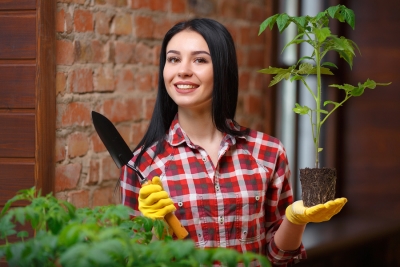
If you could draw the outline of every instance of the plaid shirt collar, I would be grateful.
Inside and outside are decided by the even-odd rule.
[[[179,113],[177,113],[171,124],[168,134],[166,137],[166,141],[172,146],[177,146],[185,142],[188,146],[192,148],[197,148],[195,147],[197,146],[192,143],[187,135],[181,127],[179,123],[178,114]],[[236,138],[240,138],[247,139],[245,138],[247,137],[243,136],[236,137],[232,135],[224,133],[224,135],[223,142],[227,142],[231,145],[235,145],[237,141]],[[240,127],[234,123],[231,119],[227,119],[228,124],[231,129],[240,130]]]

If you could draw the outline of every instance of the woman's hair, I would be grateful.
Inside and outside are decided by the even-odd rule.
[[[212,116],[213,122],[219,131],[231,134],[235,136],[243,135],[246,131],[238,131],[230,128],[227,123],[227,119],[234,121],[238,95],[238,69],[235,46],[232,37],[226,28],[221,24],[215,20],[204,18],[198,18],[187,21],[181,22],[172,27],[166,34],[163,40],[161,50],[159,66],[159,70],[158,93],[152,117],[148,129],[143,138],[134,150],[143,147],[135,162],[138,165],[143,154],[151,145],[158,141],[155,154],[156,155],[162,152],[164,148],[163,140],[176,114],[178,109],[177,105],[167,93],[163,76],[163,71],[166,61],[166,49],[171,38],[181,31],[188,30],[199,33],[205,40],[209,48],[213,66],[213,76],[214,78],[212,96]]]

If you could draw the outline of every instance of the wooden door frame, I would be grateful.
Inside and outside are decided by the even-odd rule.
[[[36,104],[35,135],[36,142],[35,159],[35,184],[36,188],[41,190],[43,195],[54,191],[55,169],[55,145],[56,97],[55,92],[56,60],[56,51],[55,47],[56,33],[55,27],[56,5],[56,1],[40,0],[36,0],[36,9],[37,50],[36,63]]]

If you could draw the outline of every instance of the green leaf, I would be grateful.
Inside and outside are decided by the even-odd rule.
[[[329,85],[329,87],[336,87],[336,88],[345,90],[347,92],[351,92],[355,87],[353,85],[347,84],[342,85],[332,84],[333,85]]]
[[[340,106],[340,103],[328,100],[329,101],[325,101],[324,103],[324,107],[325,106],[329,104],[332,104],[336,106],[334,107]]]
[[[340,7],[340,5],[336,5],[338,6],[334,6],[330,7],[326,10],[330,16],[331,18],[335,18],[335,14],[336,14]]]
[[[317,21],[326,16],[326,11],[321,11],[323,12],[319,12],[315,17],[316,21]]]
[[[334,63],[330,62],[323,62],[325,63],[321,64],[321,66],[326,66],[335,67],[337,70],[338,68]]]
[[[300,63],[301,61],[306,60],[306,59],[311,60],[315,62],[314,58],[312,57],[306,56],[301,57],[299,60],[298,60],[296,65]]]
[[[302,106],[297,103],[296,103],[294,108],[293,109],[294,112],[300,115],[304,115],[308,114],[311,109],[310,108],[306,106]]]
[[[322,151],[324,149],[322,148],[318,148],[318,153]]]
[[[28,237],[29,235],[30,234],[26,231],[21,231],[17,233],[17,237],[22,238]]]
[[[271,16],[264,21],[260,24],[260,27],[258,35],[259,35],[268,27],[269,27],[271,31],[272,30],[274,23],[275,25],[276,20],[279,15],[280,14],[276,14],[272,16]]]
[[[353,10],[346,8],[343,11],[343,16],[345,17],[345,21],[351,26],[354,31],[355,28],[355,15],[353,11]]]
[[[319,112],[324,114],[328,114],[328,111],[321,109],[316,109],[315,111],[318,113]]]
[[[334,75],[331,71],[331,70],[327,68],[321,67],[320,69],[320,73],[324,75]],[[317,74],[317,69],[318,68],[314,67],[310,70],[309,74]]]
[[[299,38],[305,35],[303,34],[305,33],[301,33],[299,34],[295,37],[294,38],[293,40],[286,44],[282,50],[281,54],[288,46],[289,46],[293,44],[299,44],[305,42],[307,42],[307,40],[301,39],[297,39]]]
[[[292,19],[294,23],[299,27],[297,28],[304,28],[308,22],[308,16],[301,16],[299,17],[293,17]]]
[[[289,20],[289,16],[285,13],[281,13],[283,14],[279,14],[279,16],[278,16],[276,21],[278,28],[280,32],[284,32],[282,31],[287,27],[290,22]]]
[[[299,75],[295,75],[291,77],[290,80],[292,82],[296,80],[304,80],[303,76]]]
[[[321,29],[316,28],[314,29],[314,33],[318,40],[318,42],[323,43],[327,37],[331,35],[331,32],[329,28],[326,27]]]

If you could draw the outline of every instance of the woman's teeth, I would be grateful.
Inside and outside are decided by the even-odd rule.
[[[193,89],[197,87],[193,85],[184,85],[180,84],[182,85],[177,85],[177,88],[182,89]]]

